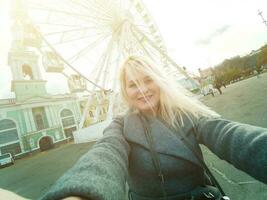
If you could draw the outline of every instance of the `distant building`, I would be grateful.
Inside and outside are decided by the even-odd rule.
[[[12,46],[9,52],[8,59],[8,64],[12,72],[11,91],[15,93],[15,98],[5,99],[0,99],[0,155],[9,152],[17,156],[34,151],[41,151],[49,149],[58,144],[73,139],[73,133],[77,128],[82,116],[87,97],[79,98],[74,92],[80,92],[85,90],[85,85],[78,75],[69,78],[70,94],[58,95],[52,95],[47,92],[46,87],[46,80],[43,80],[40,70],[40,62],[39,56],[35,50],[40,47],[41,40],[33,33],[26,32],[20,19],[16,19],[12,27],[13,33],[13,37]],[[85,123],[86,126],[105,119],[108,107],[107,94],[103,91],[99,91],[94,94],[91,99],[89,108]],[[58,72],[62,71],[63,67],[56,59],[54,55],[49,53],[50,58],[43,55],[46,60],[43,64],[47,72]]]
[[[186,69],[186,67],[183,67],[183,69],[186,75],[176,74],[174,76],[178,83],[186,89],[190,91],[195,91],[193,90],[199,89],[200,85],[199,87],[199,82],[197,78],[194,74],[190,74],[190,76]]]
[[[9,54],[9,61],[8,63],[11,69],[13,79],[11,83],[11,91],[14,92],[16,97],[12,99],[6,99],[0,100],[0,153],[10,152],[14,155],[20,154],[38,149],[45,150],[50,148],[57,143],[61,142],[69,138],[72,138],[72,132],[77,129],[77,123],[80,119],[81,113],[79,106],[79,102],[77,98],[74,94],[62,95],[50,95],[47,93],[45,85],[46,81],[42,79],[38,63],[38,58],[34,51],[29,51],[25,48],[14,48],[14,45]]]
[[[196,79],[195,81],[186,77],[182,77],[184,78],[178,79],[178,83],[188,90],[191,91],[195,90],[199,88],[199,85]]]
[[[204,95],[206,95],[210,93],[213,89],[213,84],[212,86],[214,79],[214,72],[213,68],[209,67],[211,68],[203,69],[204,70],[199,69],[200,78],[199,81],[200,79],[201,93]]]

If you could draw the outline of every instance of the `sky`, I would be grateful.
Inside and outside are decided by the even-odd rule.
[[[267,20],[267,0],[203,0],[199,1],[195,0],[180,1],[166,0],[145,0],[144,2],[152,15],[159,28],[168,50],[169,55],[179,64],[185,66],[190,69],[204,68],[211,67],[223,61],[224,59],[233,57],[237,55],[244,55],[258,48],[267,42],[267,27],[262,22],[261,18],[257,14],[259,10],[263,11],[263,15]]]
[[[209,67],[213,67],[224,60],[238,55],[243,56],[267,43],[267,26],[261,22],[263,21],[258,14],[258,10],[262,11],[265,18],[267,20],[267,0],[203,0],[199,1],[195,0],[180,1],[168,0],[143,0],[143,1],[158,27],[164,41],[169,56],[181,66],[185,66],[189,72],[196,72],[198,68],[203,69]],[[0,0],[0,98],[8,98],[14,96],[10,91],[11,73],[7,64],[7,55],[10,45],[11,38],[8,11],[8,5],[11,0]],[[50,81],[47,85],[48,89],[55,93],[63,93],[67,90],[61,89],[55,90],[54,86],[56,82]]]

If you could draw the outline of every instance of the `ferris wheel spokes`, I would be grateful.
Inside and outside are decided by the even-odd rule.
[[[51,12],[52,14],[56,13],[58,15],[62,15],[66,17],[69,17],[76,18],[85,22],[90,22],[96,24],[100,22],[96,20],[99,20],[106,23],[110,21],[109,20],[108,18],[96,18],[96,16],[91,16],[87,14],[80,14],[80,12],[75,13],[66,11],[67,10],[61,10],[57,8],[46,7],[43,5],[35,6],[31,4],[30,10],[31,9],[40,10],[48,12],[49,17],[51,18]]]
[[[89,44],[85,47],[80,50],[74,55],[68,59],[70,63],[74,63],[78,58],[79,60],[79,57],[84,56],[94,49],[96,46],[96,44],[98,44],[104,41],[109,35],[110,34],[105,34],[107,35],[103,35],[103,36],[98,38],[97,40],[92,43]]]
[[[110,104],[108,113],[112,113],[116,93],[118,85],[118,72],[119,66],[124,58],[132,54],[148,56],[156,62],[165,66],[165,70],[169,70],[168,67],[174,68],[166,53],[166,49],[157,26],[140,0],[78,0],[80,1],[68,0],[57,1],[51,0],[25,0],[29,2],[29,8],[33,10],[33,14],[40,11],[43,14],[39,16],[32,16],[41,32],[45,42],[45,48],[52,49],[64,63],[67,68],[63,70],[62,74],[66,76],[79,75],[86,78],[88,85],[87,90],[93,93],[96,90],[112,89],[113,93],[109,100]],[[83,126],[88,113],[88,107],[91,99],[88,97],[79,126],[79,130]],[[107,116],[110,118],[111,114]]]

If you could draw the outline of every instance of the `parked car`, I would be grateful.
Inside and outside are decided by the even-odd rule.
[[[0,155],[0,167],[6,166],[9,165],[13,165],[14,163],[14,159],[11,153],[5,153],[7,154]]]

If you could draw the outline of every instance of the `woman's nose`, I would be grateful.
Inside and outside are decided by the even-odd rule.
[[[147,85],[143,84],[141,84],[139,89],[141,93],[145,93],[149,90],[148,89]]]

